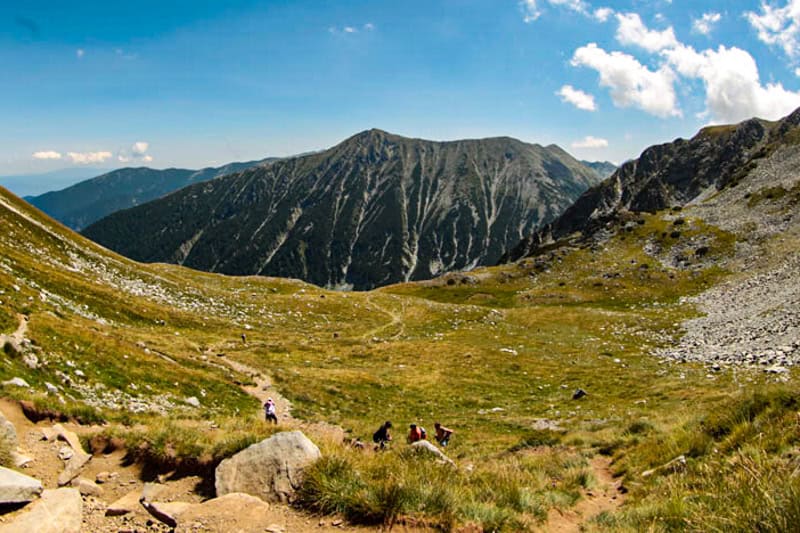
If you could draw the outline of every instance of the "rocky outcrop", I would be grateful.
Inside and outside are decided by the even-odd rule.
[[[140,261],[173,262],[201,270],[240,275],[255,274],[299,278],[321,286],[366,289],[402,281],[426,279],[451,271],[495,263],[505,251],[542,223],[553,219],[600,177],[556,146],[541,147],[509,138],[437,142],[405,138],[375,129],[358,134],[327,151],[280,161],[184,189],[159,200],[100,220],[85,230],[84,235],[124,255]]]
[[[0,467],[0,504],[27,503],[39,497],[43,490],[42,483],[38,480],[4,467]]]
[[[39,500],[31,504],[20,514],[14,518],[11,522],[0,527],[0,533],[80,533],[82,521],[83,504],[81,496],[78,490],[70,488],[63,488],[54,490],[47,490],[43,492]]]
[[[239,492],[258,497],[267,502],[289,502],[293,500],[294,495],[302,480],[303,470],[321,457],[319,448],[300,431],[280,433],[253,445],[220,463],[215,472],[215,484],[217,495],[222,496],[230,493]]]
[[[736,125],[714,126],[703,129],[690,140],[679,139],[673,142],[647,148],[638,159],[623,164],[612,176],[583,193],[572,206],[551,223],[547,224],[518,243],[501,261],[512,261],[535,254],[544,246],[579,232],[585,238],[601,231],[611,222],[618,220],[621,214],[627,212],[653,212],[671,207],[683,206],[700,196],[735,184],[756,166],[758,160],[785,141],[789,134],[800,122],[800,109],[779,122],[773,123],[758,119],[751,119]]]

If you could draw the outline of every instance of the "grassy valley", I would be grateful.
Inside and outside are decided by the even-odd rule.
[[[333,292],[297,281],[258,277],[226,277],[163,264],[142,265],[112,254],[52,221],[9,194],[2,193],[0,219],[3,257],[0,261],[0,329],[6,336],[0,381],[23,378],[31,388],[3,385],[3,396],[32,401],[40,413],[62,413],[87,424],[85,440],[95,436],[93,447],[124,443],[130,458],[166,472],[179,467],[206,475],[217,461],[276,431],[263,422],[259,402],[242,388],[271,377],[270,393],[290,400],[292,417],[283,419],[280,428],[299,427],[320,444],[325,458],[310,470],[298,504],[310,512],[341,514],[352,523],[391,524],[398,520],[410,528],[456,529],[470,524],[485,531],[546,528],[558,517],[568,516],[569,526],[601,530],[671,530],[741,527],[779,531],[792,516],[798,488],[792,476],[797,447],[796,415],[799,392],[789,374],[768,374],[757,368],[722,367],[655,357],[651,352],[675,343],[682,334],[682,322],[701,313],[685,299],[736,275],[737,248],[744,235],[709,224],[692,209],[633,215],[618,221],[603,240],[562,243],[518,263],[451,274],[432,281],[394,285],[370,292]],[[408,423],[417,422],[432,431],[435,420],[457,431],[446,452],[456,463],[455,469],[410,452],[403,443]],[[595,512],[581,511],[581,502],[597,500],[604,473],[617,475],[625,489],[609,495]],[[372,452],[370,435],[387,418],[395,423],[395,441],[387,453]],[[346,445],[329,428],[341,426],[347,438],[368,442],[366,451]],[[756,210],[792,196],[758,194]],[[764,512],[743,522],[742,512],[756,507]],[[14,341],[13,334],[24,322],[24,343]],[[572,399],[578,388],[587,396]],[[759,245],[773,246],[774,236]]]

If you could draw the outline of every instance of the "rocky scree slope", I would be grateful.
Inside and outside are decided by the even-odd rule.
[[[144,167],[119,169],[78,183],[64,189],[26,198],[28,202],[69,227],[79,231],[97,220],[118,210],[137,206],[189,185],[202,182],[260,164],[267,164],[271,159],[259,161],[232,163],[219,167],[210,167],[199,170],[179,169],[175,168],[160,170]]]
[[[800,109],[778,122],[770,122],[755,118],[736,125],[712,126],[703,129],[690,140],[681,139],[647,148],[638,159],[625,163],[610,177],[583,193],[578,200],[556,219],[528,236],[514,247],[502,260],[511,261],[535,254],[538,248],[578,232],[586,236],[594,235],[625,212],[653,212],[667,208],[684,205],[710,190],[718,191],[737,182],[756,166],[757,160],[767,155],[771,147],[797,135],[797,126],[800,122]]]
[[[84,235],[135,260],[171,262],[206,271],[244,275],[255,274],[299,278],[321,286],[366,289],[403,281],[427,279],[445,272],[495,263],[507,249],[540,224],[552,219],[600,178],[557,146],[542,147],[507,138],[438,142],[400,137],[375,129],[355,135],[327,151],[284,160],[182,190],[147,205],[113,214],[85,229]]]
[[[777,122],[752,119],[737,125],[705,128],[689,141],[682,140],[646,149],[639,160],[627,163],[610,178],[587,192],[562,216],[521,243],[509,257],[533,256],[564,243],[602,248],[605,239],[631,224],[629,212],[671,209],[672,233],[677,248],[685,251],[669,260],[671,266],[691,269],[694,263],[702,262],[703,242],[681,247],[681,226],[696,218],[735,237],[735,254],[717,265],[731,273],[727,280],[696,296],[682,299],[683,304],[695,306],[703,315],[682,324],[683,334],[676,344],[656,351],[657,355],[681,361],[706,361],[716,371],[727,365],[759,366],[774,374],[787,374],[787,367],[800,363],[800,278],[800,109]],[[641,244],[654,257],[662,256],[655,239]]]

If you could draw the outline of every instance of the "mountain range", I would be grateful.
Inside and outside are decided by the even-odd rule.
[[[80,230],[97,220],[118,210],[133,207],[155,199],[188,185],[201,182],[257,165],[268,163],[274,159],[266,159],[259,161],[231,163],[220,167],[210,167],[198,170],[172,168],[160,170],[143,167],[117,169],[57,191],[52,191],[36,196],[24,198],[31,204],[73,229]]]
[[[282,160],[186,188],[146,205],[114,213],[84,229],[84,235],[124,255],[140,261],[171,262],[206,271],[245,275],[256,274],[299,278],[321,286],[366,289],[398,282],[431,278],[445,272],[495,263],[506,251],[541,224],[552,220],[601,177],[555,145],[544,147],[506,137],[445,142],[406,138],[375,129],[357,134],[327,151]]]

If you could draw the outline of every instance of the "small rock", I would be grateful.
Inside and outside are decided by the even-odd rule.
[[[54,394],[58,393],[58,388],[54,385],[48,382],[45,382],[45,386],[47,390],[48,393]]]
[[[88,496],[99,496],[102,492],[102,488],[89,479],[80,477],[73,480],[71,484],[75,488],[77,488],[81,495]]]
[[[17,377],[12,378],[12,379],[2,382],[2,386],[15,386],[25,388],[30,388],[30,386],[24,379]]]
[[[185,403],[194,407],[199,408],[201,404],[197,397],[193,396],[189,397],[184,400]]]
[[[182,502],[150,502],[143,499],[141,502],[143,506],[152,516],[170,527],[175,528],[178,522],[178,517],[184,512],[197,504]]]
[[[120,498],[108,506],[106,510],[106,516],[121,516],[132,512],[139,508],[141,498],[142,494],[141,490],[135,490]]]
[[[68,461],[70,459],[74,456],[74,452],[71,447],[67,446],[62,446],[58,453],[59,458],[64,461]]]
[[[265,530],[265,532],[270,533],[284,533],[285,529],[281,526],[279,525],[273,524],[268,526]]]
[[[83,452],[75,451],[74,454],[67,462],[64,469],[58,478],[58,485],[63,486],[69,484],[73,479],[79,475],[85,466],[91,459],[92,456]]]
[[[586,391],[580,388],[576,390],[575,390],[572,396],[572,400],[577,400],[587,396],[587,395]]]
[[[27,467],[33,460],[32,458],[19,453],[15,451],[12,451],[11,456],[12,456],[12,460],[14,464],[17,468]]]

